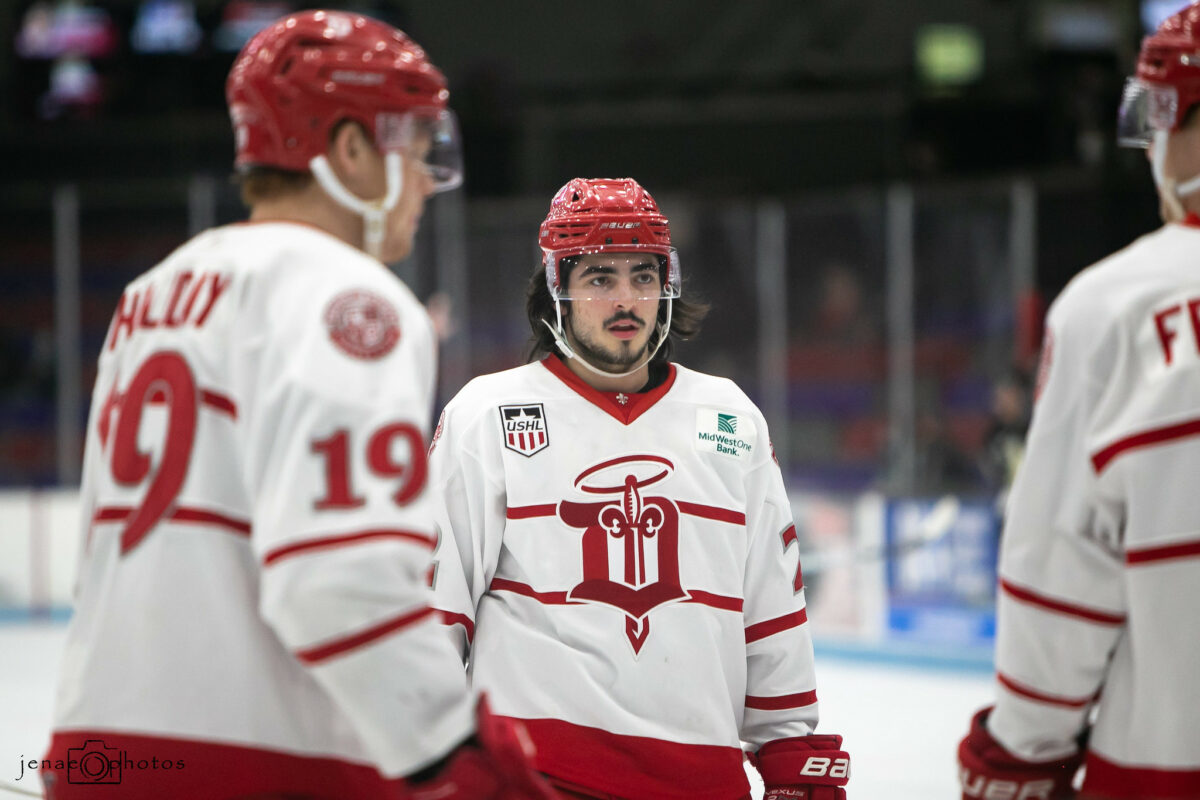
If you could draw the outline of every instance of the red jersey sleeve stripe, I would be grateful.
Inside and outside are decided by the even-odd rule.
[[[215,410],[228,415],[235,420],[237,419],[237,407],[235,402],[227,396],[220,393],[205,389],[200,389],[199,396],[201,403]],[[163,404],[168,400],[165,392],[159,390],[151,393],[147,401],[152,404]]]
[[[1049,597],[1001,578],[1000,583],[1001,589],[1007,594],[1020,601],[1033,605],[1061,614],[1074,617],[1098,624],[1109,625],[1120,625],[1125,623],[1126,615],[1101,611]]]
[[[678,507],[682,513],[718,521],[745,526],[746,518],[744,513],[728,509],[684,501],[678,501]]]
[[[747,644],[766,638],[772,635],[804,624],[807,620],[806,609],[802,609],[796,612],[751,625],[745,629],[745,640]]]
[[[1123,453],[1134,449],[1157,445],[1179,439],[1200,435],[1200,419],[1193,419],[1184,422],[1152,429],[1127,436],[1097,451],[1092,457],[1093,470],[1099,474],[1116,458]]]
[[[251,531],[251,525],[249,521],[202,509],[187,507],[178,507],[166,517],[171,522],[212,525],[224,528],[235,533],[248,536]],[[93,523],[124,521],[133,515],[133,507],[98,507],[93,516]]]
[[[816,690],[805,692],[779,696],[766,697],[746,695],[745,700],[745,708],[763,710],[779,710],[799,708],[814,704],[817,700]]]
[[[213,409],[224,413],[236,420],[238,415],[236,403],[230,398],[219,393],[208,390],[200,390],[200,396],[201,402]]]
[[[473,642],[474,628],[474,624],[470,617],[464,614],[444,611],[439,610],[442,623],[448,626],[459,624],[463,626],[465,630],[468,643]]]
[[[683,602],[700,604],[719,609],[739,612],[743,610],[744,602],[742,598],[720,595],[699,590],[687,590],[689,598]]]
[[[269,551],[262,561],[265,567],[291,556],[315,550],[320,550],[358,544],[367,541],[382,539],[396,539],[414,542],[433,550],[437,544],[436,536],[410,531],[391,529],[380,529],[316,538],[290,544]]]
[[[543,504],[517,507],[507,507],[505,516],[509,519],[523,519],[539,517],[552,516],[556,514],[557,508],[556,504]]]
[[[214,512],[199,509],[187,508],[178,508],[170,515],[170,519],[177,522],[181,522],[216,525],[247,536],[251,533],[251,522],[238,519]]]
[[[1013,693],[1036,702],[1067,708],[1081,708],[1088,705],[1095,699],[1095,695],[1082,698],[1070,698],[1041,692],[1016,681],[1003,673],[997,672],[997,679],[1000,684]]]
[[[1141,564],[1158,561],[1190,557],[1200,555],[1200,541],[1193,541],[1167,545],[1143,548],[1131,549],[1126,552],[1126,563],[1130,565]]]
[[[502,578],[493,578],[488,591],[508,591],[530,597],[544,604],[555,605],[568,604],[566,591],[556,592],[541,592],[526,584]]]
[[[358,633],[335,639],[318,646],[295,651],[296,658],[306,665],[312,666],[355,649],[360,648],[417,623],[436,612],[432,607],[424,607],[415,611],[406,613],[370,627]]]

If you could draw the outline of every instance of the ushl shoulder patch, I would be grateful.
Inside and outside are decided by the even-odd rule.
[[[543,404],[505,405],[499,406],[502,436],[505,447],[524,456],[529,457],[546,448],[549,443],[547,426]]]
[[[326,307],[324,318],[331,339],[336,346],[351,357],[367,360],[379,359],[392,351],[400,338],[399,314],[391,303],[379,295],[367,290],[357,289],[339,293]]]

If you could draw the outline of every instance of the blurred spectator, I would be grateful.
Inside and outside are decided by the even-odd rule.
[[[869,313],[865,306],[860,278],[856,271],[841,262],[832,262],[826,266],[821,279],[820,299],[813,318],[810,339],[816,343],[851,345],[868,345],[878,340],[878,332],[876,315]]]
[[[949,434],[942,417],[930,409],[919,411],[916,419],[914,457],[911,477],[902,473],[902,461],[894,456],[889,461],[884,490],[893,495],[934,496],[948,493],[967,494],[978,492],[983,484],[982,476],[976,463]]]
[[[980,469],[989,488],[997,494],[997,507],[1002,511],[1012,481],[1023,455],[1030,414],[1028,379],[1017,371],[997,382],[993,389],[992,398],[991,417],[980,459]]]

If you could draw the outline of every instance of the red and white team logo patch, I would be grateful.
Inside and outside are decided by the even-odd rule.
[[[636,658],[650,633],[650,613],[660,606],[689,599],[689,593],[681,587],[678,546],[679,534],[679,508],[667,497],[644,495],[641,490],[669,477],[674,472],[674,463],[660,456],[646,454],[620,457],[590,467],[575,479],[575,488],[585,493],[604,497],[597,502],[561,501],[558,511],[560,519],[570,527],[582,530],[583,581],[569,590],[566,597],[571,601],[601,604],[621,611],[625,618],[625,634]]]
[[[499,407],[504,445],[508,449],[528,457],[546,448],[549,443],[543,404],[527,404],[525,405],[507,405]]]
[[[387,300],[372,292],[364,290],[349,290],[338,295],[328,305],[324,314],[324,320],[335,345],[350,356],[366,360],[378,359],[392,351],[400,338],[399,316],[396,310]]]

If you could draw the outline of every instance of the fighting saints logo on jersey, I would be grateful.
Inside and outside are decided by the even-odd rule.
[[[527,404],[499,406],[504,446],[508,449],[527,457],[531,456],[547,447],[549,443],[543,404]]]
[[[583,581],[566,592],[568,601],[607,605],[624,613],[626,635],[636,658],[650,633],[650,612],[665,604],[689,599],[691,595],[680,586],[678,542],[679,536],[679,510],[675,503],[666,497],[644,495],[641,490],[667,478],[675,470],[671,460],[655,455],[631,455],[610,460],[588,468],[575,479],[575,487],[583,493],[608,496],[599,502],[561,501],[558,511],[560,519],[570,527],[583,529],[582,544]]]

